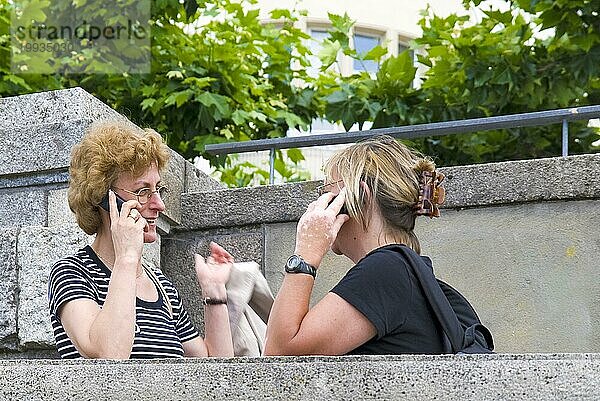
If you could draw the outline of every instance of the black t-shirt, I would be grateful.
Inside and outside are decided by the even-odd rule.
[[[404,257],[389,246],[384,246],[369,253],[354,266],[331,291],[341,297],[352,305],[359,311],[375,326],[377,333],[375,337],[349,353],[351,354],[441,354],[443,350],[443,339],[442,332],[429,306],[418,281]],[[426,257],[421,257],[424,263],[431,267],[431,260]]]

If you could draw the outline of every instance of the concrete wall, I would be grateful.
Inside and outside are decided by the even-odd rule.
[[[0,361],[0,398],[14,400],[126,400],[130,401],[207,400],[433,400],[447,401],[462,400],[600,400],[600,358],[596,355],[534,355],[528,355],[337,357],[254,358],[163,360],[138,362],[94,361]]]

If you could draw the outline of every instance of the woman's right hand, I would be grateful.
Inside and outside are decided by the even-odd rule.
[[[109,190],[110,220],[111,218],[111,233],[115,255],[115,262],[117,259],[133,264],[137,270],[142,254],[144,229],[147,223],[137,209],[142,206],[135,200],[131,200],[124,202],[119,213],[116,202],[116,194],[111,190]],[[135,213],[130,215],[132,210],[136,210],[138,218],[134,218]]]
[[[335,240],[340,229],[345,222],[349,220],[349,215],[339,213],[344,204],[346,191],[344,187],[338,195],[328,192],[322,195],[308,206],[306,211],[300,219],[297,226],[295,254],[299,255],[308,263],[316,268],[320,265],[323,258],[330,248]]]
[[[195,254],[195,267],[197,279],[202,291],[203,296],[219,299],[226,299],[226,288],[225,286],[229,279],[234,259],[229,252],[214,242],[210,242],[210,255],[205,260],[200,254]]]

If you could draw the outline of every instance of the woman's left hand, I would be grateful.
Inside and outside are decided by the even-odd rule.
[[[349,215],[339,213],[344,204],[345,200],[346,189],[344,187],[338,195],[328,192],[323,194],[315,201],[310,204],[307,209],[298,222],[297,229],[295,254],[299,255],[308,263],[316,268],[320,265],[323,258],[330,248],[335,240],[340,229],[345,222],[349,220]]]
[[[222,299],[226,298],[225,285],[229,279],[230,274],[234,259],[224,248],[211,241],[210,246],[211,255],[204,259],[200,254],[195,254],[195,266],[197,278],[202,290],[204,296],[212,297]]]

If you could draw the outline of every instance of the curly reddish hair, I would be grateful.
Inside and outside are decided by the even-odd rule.
[[[134,177],[139,177],[150,167],[152,163],[156,163],[159,171],[163,170],[167,165],[171,152],[159,134],[151,129],[142,130],[127,122],[113,121],[93,123],[87,130],[82,140],[72,149],[69,171],[68,203],[76,218],[78,225],[89,235],[96,234],[101,224],[101,217],[98,205],[108,190],[123,172],[131,173]]]

